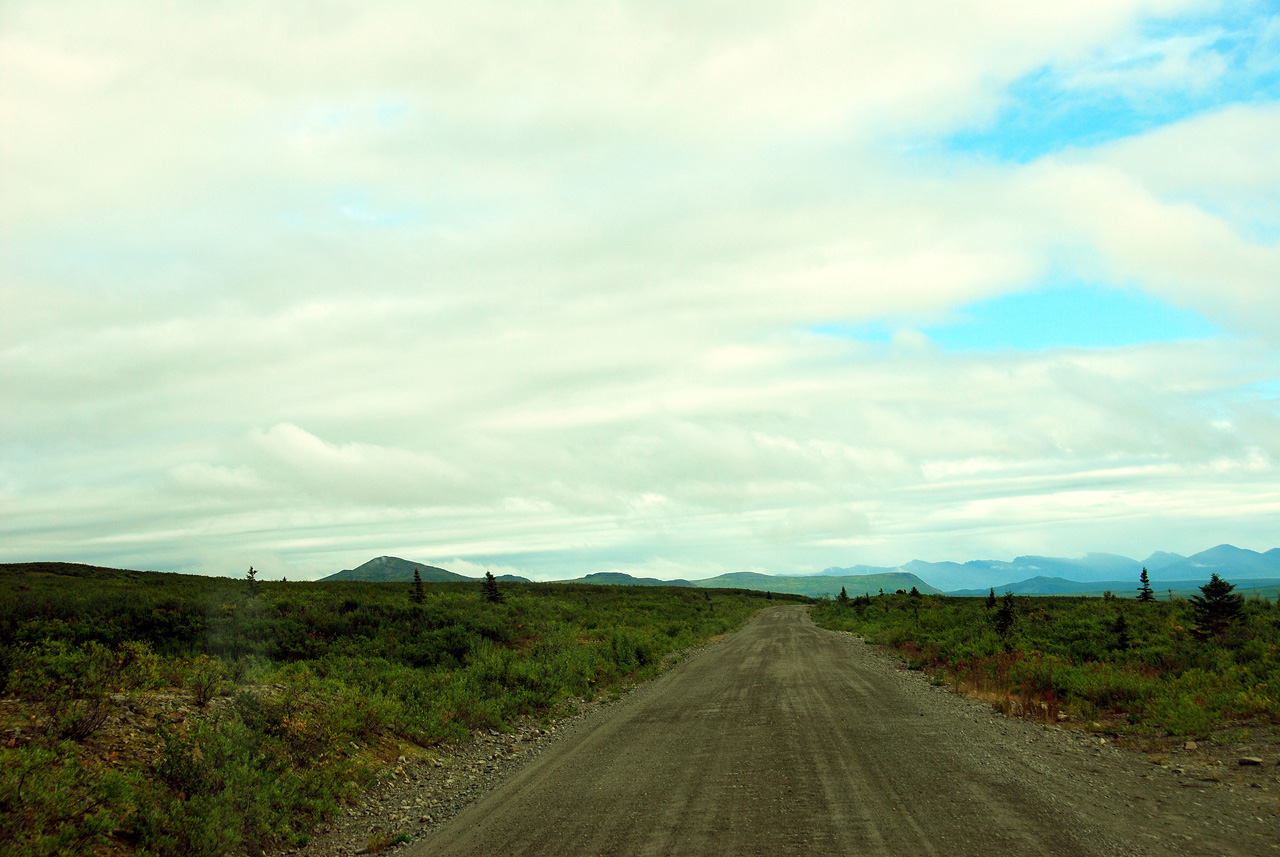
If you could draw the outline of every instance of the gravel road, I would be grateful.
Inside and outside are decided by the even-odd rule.
[[[1181,767],[1155,765],[1139,753],[1118,751],[1095,736],[1000,717],[988,706],[932,686],[921,674],[904,671],[853,636],[817,629],[802,606],[767,609],[743,630],[565,730],[478,800],[397,853],[405,855],[711,855],[725,854],[974,855],[1280,855],[1280,802],[1275,758],[1237,783],[1206,782]]]

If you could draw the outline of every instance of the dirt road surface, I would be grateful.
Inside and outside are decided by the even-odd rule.
[[[407,855],[727,855],[733,854],[982,855],[1280,854],[1280,823],[1273,770],[1262,773],[1247,801],[1225,789],[1185,782],[1137,754],[1116,752],[1093,736],[1068,737],[1042,725],[1006,720],[983,704],[956,697],[892,666],[852,637],[817,629],[801,606],[766,610],[745,629],[638,690],[553,746],[431,835],[400,850]]]

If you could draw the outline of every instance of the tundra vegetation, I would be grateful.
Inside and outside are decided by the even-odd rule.
[[[521,717],[551,718],[575,703],[654,675],[669,655],[732,630],[771,600],[745,591],[496,582],[490,575],[483,583],[292,583],[263,581],[255,570],[240,579],[111,570],[51,563],[0,566],[0,838],[6,855],[192,855],[257,854],[270,847],[304,844],[313,825],[354,797],[403,753],[415,754],[442,742],[465,740],[476,730],[505,729]]]
[[[992,592],[981,598],[887,595],[821,602],[814,610],[815,622],[826,628],[850,631],[900,654],[912,669],[927,669],[959,691],[987,699],[1008,714],[1054,720],[1063,714],[1094,730],[1143,736],[1209,737],[1216,731],[1252,723],[1280,727],[1280,610],[1264,598],[1245,599],[1216,574],[1194,599],[1153,600],[1145,572],[1136,598],[1020,597]]]

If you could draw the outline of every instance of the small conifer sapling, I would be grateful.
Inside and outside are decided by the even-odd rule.
[[[1001,641],[1007,641],[1012,631],[1016,618],[1016,610],[1013,593],[1007,590],[994,617],[995,630]]]
[[[1120,612],[1117,616],[1112,626],[1112,631],[1115,636],[1115,648],[1122,651],[1130,648],[1131,640],[1128,623],[1124,612]]]
[[[419,569],[415,567],[414,572],[413,586],[409,597],[412,604],[421,605],[425,602],[425,597],[424,588]]]
[[[1137,601],[1141,603],[1150,603],[1155,601],[1154,594],[1151,586],[1147,569],[1143,566],[1140,576],[1140,588],[1139,586]]]
[[[482,591],[484,599],[490,603],[499,604],[505,602],[505,597],[501,591],[496,580],[490,571],[486,571],[484,580],[482,582]]]
[[[1214,638],[1221,639],[1225,632],[1242,614],[1244,599],[1242,595],[1234,592],[1234,585],[1222,580],[1215,572],[1211,577],[1210,582],[1200,587],[1201,595],[1192,597],[1192,605],[1196,626],[1196,636],[1203,640]]]

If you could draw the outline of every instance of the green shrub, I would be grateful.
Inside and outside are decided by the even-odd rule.
[[[118,830],[125,827],[135,807],[131,798],[138,777],[114,771],[94,772],[83,762],[79,749],[73,742],[65,741],[46,747],[31,745],[14,748],[0,747],[0,842],[5,843],[5,854],[26,857],[86,854],[109,841]]]
[[[4,802],[3,840],[22,843],[16,854],[89,853],[102,844],[144,855],[258,853],[265,848],[303,843],[312,824],[355,794],[374,774],[367,747],[387,741],[437,742],[464,739],[475,729],[506,729],[516,717],[549,717],[574,696],[592,696],[654,673],[668,653],[736,628],[755,610],[780,600],[736,591],[717,591],[714,598],[680,589],[503,583],[503,603],[485,603],[473,584],[424,584],[423,604],[408,603],[403,584],[257,582],[258,594],[250,598],[244,580],[59,568],[0,566],[0,681],[43,725],[30,746],[4,749],[0,797]],[[154,765],[135,758],[124,773],[94,766],[75,740],[95,733],[116,710],[112,694],[142,695],[136,710],[146,710],[148,692],[164,687],[185,688],[199,706],[177,722],[161,718]],[[226,693],[228,705],[208,704]]]
[[[1073,710],[1085,721],[1115,718],[1134,728],[1155,729],[1178,735],[1195,735],[1240,718],[1280,724],[1280,617],[1261,602],[1246,602],[1230,625],[1214,634],[1193,634],[1197,617],[1186,602],[1129,603],[1120,608],[1104,599],[1053,598],[1005,599],[998,609],[980,599],[925,596],[917,606],[898,596],[883,596],[882,609],[860,612],[822,603],[814,611],[815,620],[824,627],[856,631],[872,641],[896,649],[910,666],[943,668],[957,687],[998,700],[1019,702],[1030,716],[1054,717],[1058,706]],[[992,618],[1011,603],[1018,618],[1002,644]]]

